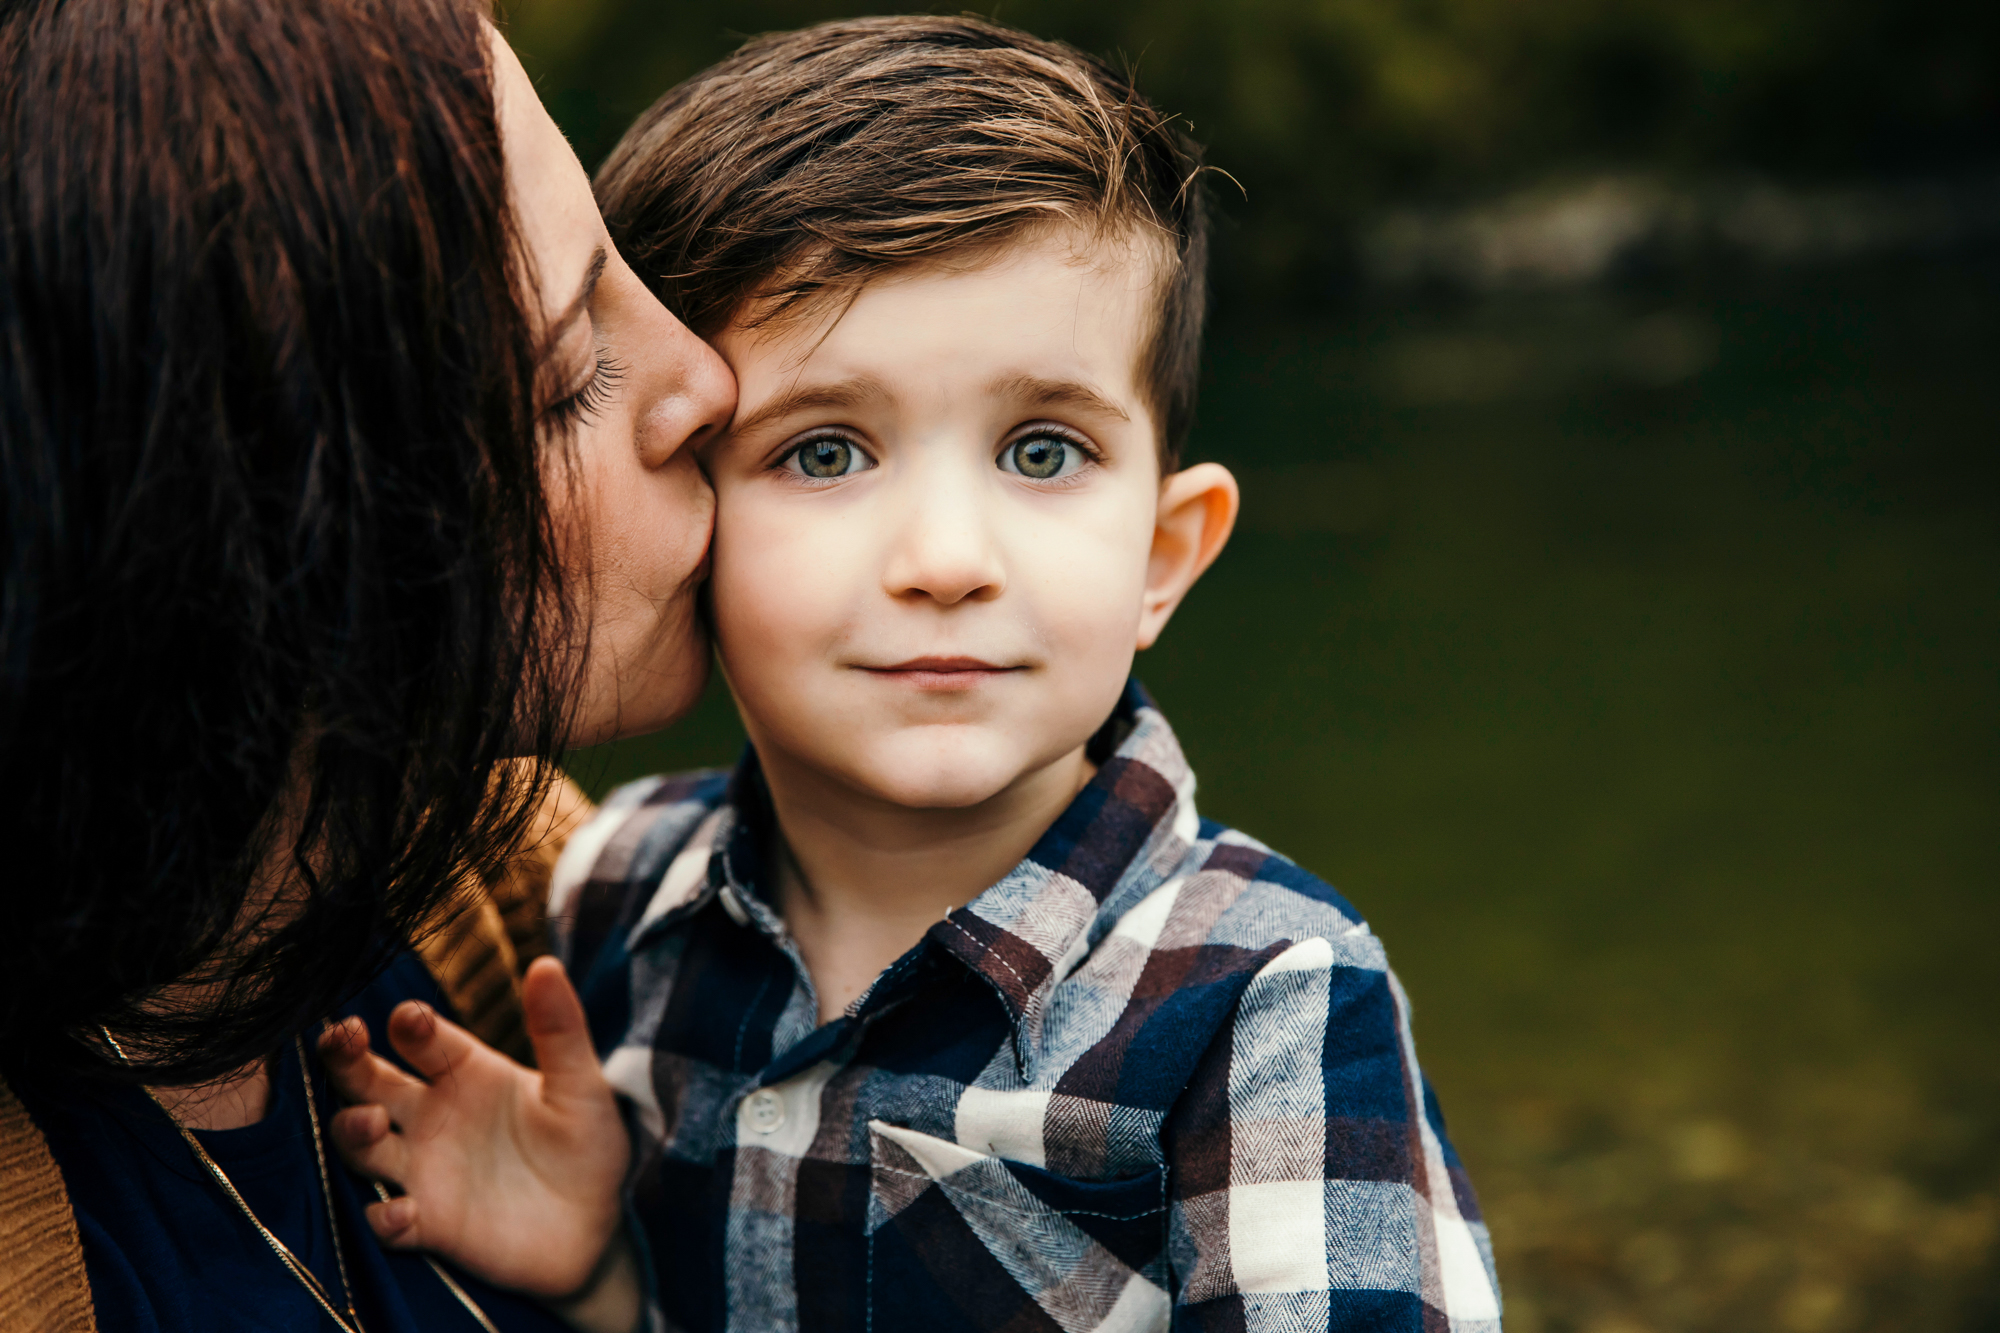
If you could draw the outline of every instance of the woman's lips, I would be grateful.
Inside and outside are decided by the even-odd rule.
[[[1001,666],[976,658],[931,656],[912,659],[887,666],[865,666],[861,669],[873,675],[926,691],[956,691],[968,690],[1025,668],[1021,666]]]

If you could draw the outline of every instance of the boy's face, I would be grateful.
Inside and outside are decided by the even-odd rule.
[[[718,642],[726,674],[765,762],[803,769],[893,805],[921,808],[974,806],[1078,750],[1115,706],[1137,648],[1150,644],[1192,578],[1163,590],[1158,535],[1162,496],[1154,420],[1139,386],[1139,355],[1155,314],[1154,263],[1143,248],[1115,244],[1081,252],[1073,235],[1057,234],[1011,247],[978,264],[891,274],[868,284],[834,324],[808,319],[761,331],[733,326],[715,343],[740,381],[740,405],[730,432],[704,456],[719,497],[712,579]]]

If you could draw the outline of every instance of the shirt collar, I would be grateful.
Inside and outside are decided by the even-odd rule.
[[[1026,1076],[1038,1057],[1042,1017],[1052,991],[1117,924],[1118,919],[1180,869],[1198,836],[1193,774],[1166,719],[1137,682],[1131,680],[1107,724],[1091,742],[1090,754],[1099,771],[1010,874],[931,928],[927,938],[988,981],[1001,998],[1014,1025],[1017,1058]]]
[[[986,980],[1000,997],[1013,1025],[1017,1058],[1025,1074],[1038,1056],[1041,1017],[1053,990],[1129,909],[1176,872],[1198,837],[1193,774],[1166,719],[1137,681],[1129,681],[1115,709],[1086,750],[1098,771],[1016,867],[969,903],[949,913],[927,933],[927,940]],[[733,917],[781,940],[784,933],[769,899],[764,863],[774,816],[755,750],[746,746],[723,804],[702,824],[670,868],[653,905],[633,933],[637,939],[720,896]]]

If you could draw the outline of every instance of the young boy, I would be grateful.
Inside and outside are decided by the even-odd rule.
[[[637,1148],[628,1194],[667,1326],[687,1330],[1498,1329],[1499,1305],[1485,1230],[1413,1055],[1406,1001],[1362,918],[1324,883],[1242,834],[1201,819],[1172,729],[1127,672],[1228,538],[1237,490],[1217,464],[1176,469],[1194,403],[1206,245],[1195,151],[1122,79],[1078,52],[969,18],[848,21],[760,40],[669,94],[628,135],[598,180],[612,232],[634,266],[728,360],[742,387],[736,418],[704,454],[719,501],[711,583],[718,653],[753,745],[735,773],[649,779],[617,791],[562,855],[550,909],[609,1081],[628,1102]],[[479,1272],[562,1288],[527,1271],[582,1233],[595,1256],[609,1216],[610,1167],[582,1165],[581,1114],[553,1130],[592,1078],[555,1050],[568,1010],[540,999],[548,1087],[514,1069],[534,1114],[509,1120],[473,1075],[396,1089],[350,1074],[349,1086],[398,1113],[343,1113],[349,1156],[410,1188],[375,1220],[386,1235],[448,1249]],[[424,1173],[424,1154],[458,1154],[461,1170]]]

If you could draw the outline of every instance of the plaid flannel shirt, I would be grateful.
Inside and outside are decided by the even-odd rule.
[[[1406,999],[1369,927],[1328,885],[1247,837],[1196,816],[1192,775],[1165,720],[1135,684],[1093,747],[1098,774],[1012,873],[938,923],[838,1020],[821,1026],[806,967],[765,895],[759,861],[772,817],[753,753],[735,773],[647,779],[620,789],[570,844],[556,873],[552,917],[613,1082],[628,1100],[637,1141],[632,1205],[651,1253],[666,1327],[744,1333],[923,1330],[1499,1330],[1499,1298],[1486,1229],[1414,1055]]]

